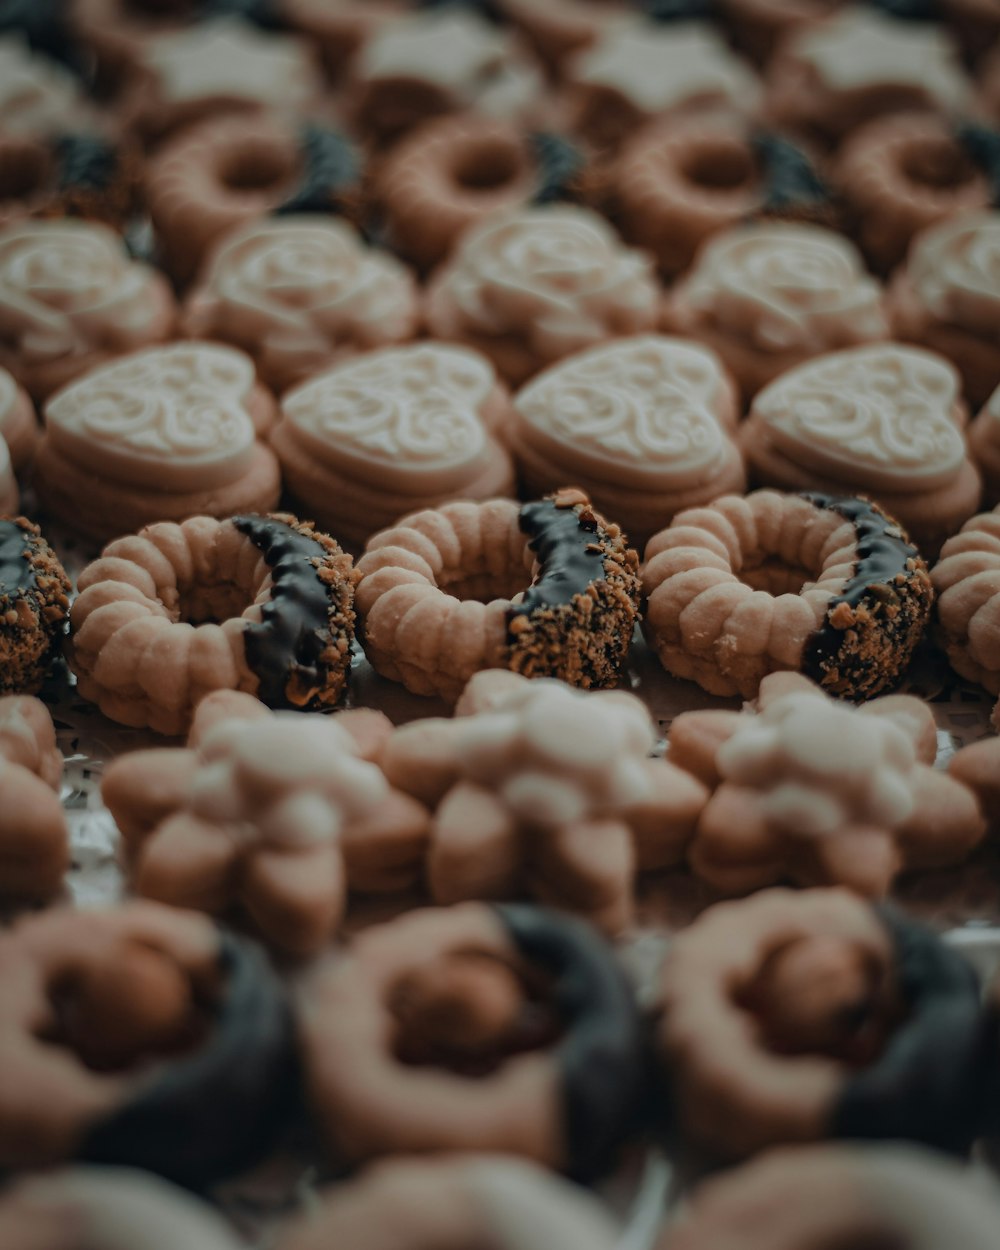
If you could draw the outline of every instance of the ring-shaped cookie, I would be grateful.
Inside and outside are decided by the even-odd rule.
[[[909,1139],[958,1152],[968,1149],[979,1128],[981,1089],[989,1060],[976,976],[969,965],[928,930],[888,910],[872,906],[841,889],[794,892],[778,889],[712,908],[672,944],[661,978],[663,1009],[660,1038],[674,1096],[677,1127],[682,1135],[718,1157],[737,1159],[777,1144],[839,1138]]]
[[[283,1126],[295,1091],[296,1070],[291,1013],[283,987],[257,946],[222,932],[202,916],[142,902],[99,913],[58,909],[24,920],[0,941],[0,1044],[6,1076],[0,1096],[0,1166],[15,1169],[44,1166],[70,1159],[102,1164],[129,1163],[196,1189],[245,1168],[267,1151]]]
[[[519,1155],[585,1180],[607,1172],[633,1128],[644,1076],[638,1008],[611,950],[585,922],[529,905],[470,904],[415,912],[361,934],[344,957],[334,957],[317,971],[301,1004],[307,1083],[333,1158],[352,1165],[384,1154],[459,1151],[491,1151]],[[427,1063],[406,1062],[402,1051],[428,1023],[444,1031],[456,1052],[450,1065],[436,1056]],[[474,1053],[493,1062],[477,1076],[454,1066]],[[553,1017],[538,1031],[538,1013]]]
[[[799,670],[833,695],[860,700],[874,695],[898,681],[926,627],[933,596],[927,566],[898,524],[867,499],[759,490],[745,497],[726,496],[709,506],[682,512],[646,546],[643,577],[648,603],[644,627],[664,666],[674,675],[691,679],[713,694],[755,696],[762,678],[772,671]]]
[[[574,686],[599,688],[616,685],[638,615],[637,560],[620,529],[595,512],[583,491],[566,489],[537,502],[519,505],[506,498],[480,503],[454,503],[416,513],[372,538],[358,565],[357,605],[364,620],[365,651],[377,671],[416,693],[456,700],[472,675],[485,668],[505,668],[528,677],[558,677]]]
[[[70,581],[61,563],[37,526],[23,517],[0,518],[0,695],[32,693],[39,689],[62,639],[69,613]]]
[[[332,707],[340,697],[348,678],[354,618],[352,560],[332,538],[287,514],[236,516],[223,521],[208,517],[153,524],[136,535],[115,540],[78,578],[80,594],[72,607],[69,664],[77,675],[79,693],[119,723],[173,735],[187,731],[196,702],[216,689],[241,690],[257,696],[270,707],[314,711]]]

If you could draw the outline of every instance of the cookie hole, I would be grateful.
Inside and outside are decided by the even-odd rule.
[[[901,162],[904,175],[912,183],[935,190],[947,190],[967,184],[974,178],[976,171],[971,161],[948,139],[942,137],[935,139],[926,139],[918,145],[911,146],[905,151]]]
[[[228,189],[235,192],[262,192],[274,189],[286,183],[295,173],[295,157],[293,152],[279,147],[256,142],[237,147],[228,153],[220,171],[220,179]]]
[[[789,565],[779,559],[760,557],[756,561],[752,559],[743,565],[738,575],[741,582],[757,591],[763,591],[772,595],[788,594],[799,595],[807,584],[817,579],[815,572]]]
[[[438,586],[451,595],[463,601],[474,601],[488,603],[496,599],[512,599],[527,588],[530,577],[524,568],[506,570],[500,574],[482,572],[469,575],[459,570],[439,575]]]
[[[697,148],[685,154],[681,164],[682,172],[688,181],[708,190],[722,192],[739,189],[756,182],[757,172],[750,150],[738,141],[713,140],[701,143]]]
[[[473,192],[486,192],[498,189],[516,180],[521,170],[521,153],[516,143],[496,138],[478,142],[460,153],[453,169],[454,180],[464,189]]]
[[[0,151],[0,199],[14,201],[26,198],[43,190],[48,183],[51,171],[51,159],[47,152],[38,145],[28,142],[21,144],[8,142]]]

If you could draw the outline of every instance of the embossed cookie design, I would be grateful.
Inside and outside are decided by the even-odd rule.
[[[288,393],[282,401],[282,419],[271,438],[289,490],[318,523],[343,539],[359,543],[405,514],[458,498],[481,500],[515,493],[511,458],[491,431],[509,421],[509,399],[489,361],[472,350],[436,343],[422,344],[382,350],[350,360]]]
[[[715,354],[693,342],[651,335],[623,340],[579,354],[548,370],[515,396],[516,421],[511,442],[528,494],[539,494],[568,485],[582,486],[598,508],[617,519],[633,541],[644,541],[678,511],[745,488],[744,466],[730,432],[737,418],[734,386]]]
[[[256,382],[253,362],[241,352],[214,344],[191,342],[140,351],[92,371],[53,397],[45,407],[46,429],[37,455],[37,487],[44,507],[89,536],[105,539],[159,520],[180,520],[196,514],[224,517],[240,511],[265,511],[276,506],[280,489],[279,467],[272,451],[257,439],[273,421],[274,397]]]
[[[868,495],[899,521],[924,552],[932,552],[975,511],[980,501],[982,479],[968,455],[962,431],[967,414],[960,396],[960,380],[952,365],[933,353],[891,342],[827,354],[790,370],[759,392],[738,437],[754,483],[784,489]]]

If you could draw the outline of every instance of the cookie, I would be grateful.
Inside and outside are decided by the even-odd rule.
[[[967,451],[962,432],[966,417],[958,373],[944,358],[925,350],[890,342],[839,351],[818,357],[784,373],[757,394],[738,436],[753,483],[785,490],[812,490],[834,494],[865,493],[900,523],[923,552],[933,555],[944,539],[977,510],[981,494],[981,479]]]
[[[124,354],[168,339],[174,330],[176,303],[164,277],[150,266],[131,258],[121,237],[101,223],[70,220],[43,220],[15,223],[0,231],[0,362],[39,403],[81,375]]]
[[[280,461],[286,486],[305,513],[356,545],[415,509],[435,507],[452,499],[478,500],[514,494],[514,468],[503,444],[510,419],[510,400],[487,358],[461,347],[429,342],[374,352],[344,363],[284,395],[281,406],[282,419],[270,439]]]
[[[390,254],[366,246],[356,231],[345,221],[309,214],[290,214],[257,221],[227,234],[214,249],[184,307],[181,324],[186,337],[227,342],[253,355],[262,381],[279,393],[331,367],[341,359],[416,337],[419,321],[419,296],[410,272]]]
[[[242,510],[264,510],[276,506],[280,488],[279,466],[273,452],[257,437],[267,432],[276,410],[273,396],[257,382],[252,359],[234,349],[210,343],[183,342],[122,356],[92,370],[50,398],[45,407],[45,430],[36,457],[36,487],[44,507],[90,537],[104,540],[161,520],[179,520],[200,514],[226,517]]]
[[[62,642],[69,610],[70,581],[58,558],[36,525],[24,517],[0,517],[0,694],[33,693],[39,689]]]
[[[684,508],[710,501],[726,491],[743,491],[746,481],[742,460],[732,436],[738,416],[734,384],[714,353],[695,343],[676,338],[650,335],[620,340],[576,354],[540,374],[518,392],[510,441],[526,491],[537,495],[572,482],[586,490],[597,507],[616,518],[633,541],[642,542]]]
[[[654,329],[659,315],[659,294],[648,256],[624,247],[612,227],[593,211],[578,206],[550,206],[497,215],[463,235],[457,249],[431,280],[427,293],[426,318],[431,333],[439,339],[464,343],[491,357],[502,379],[518,387],[539,370],[572,353],[607,340]]]

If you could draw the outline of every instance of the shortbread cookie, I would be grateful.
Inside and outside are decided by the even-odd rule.
[[[494,1151],[523,1157],[586,1181],[607,1173],[634,1129],[645,1065],[638,1009],[612,949],[582,921],[526,905],[465,904],[452,908],[418,910],[359,934],[345,953],[329,956],[302,985],[300,1015],[309,1099],[334,1163],[356,1165],[385,1155]]]
[[[967,130],[957,130],[951,121],[930,113],[902,113],[872,120],[846,137],[834,167],[834,179],[846,202],[850,228],[861,249],[879,272],[889,271],[905,258],[911,239],[921,231],[956,215],[988,209],[996,192],[988,169],[977,158],[977,149]]]
[[[69,612],[70,581],[57,556],[36,526],[25,517],[0,517],[0,694],[33,693],[39,689],[61,644]]]
[[[487,358],[464,348],[432,342],[371,352],[344,363],[284,395],[281,406],[282,419],[270,438],[282,466],[284,482],[303,512],[345,540],[362,545],[368,537],[416,509],[433,507],[452,499],[478,500],[514,494],[514,470],[504,445],[511,416],[509,397]]]
[[[684,508],[706,503],[724,493],[746,489],[743,461],[732,437],[738,412],[733,382],[712,351],[682,339],[651,335],[621,340],[574,355],[535,378],[516,395],[511,444],[525,489],[538,495],[573,482],[586,490],[598,508],[617,519],[634,542],[643,542]]]
[[[978,980],[970,966],[930,931],[894,912],[876,908],[842,890],[785,891],[772,889],[744,901],[715,905],[673,940],[660,979],[663,1008],[659,1037],[680,1135],[718,1158],[734,1161],[773,1145],[821,1140],[827,1137],[905,1139],[962,1152],[977,1134],[987,1050],[980,1016]],[[942,1066],[942,1055],[950,1053],[956,1061]]]
[[[58,793],[63,767],[63,758],[56,744],[55,728],[48,707],[37,698],[25,695],[0,696],[0,756],[9,762],[26,768]]]
[[[984,404],[1000,383],[1000,212],[986,212],[949,219],[922,232],[912,240],[906,265],[896,273],[889,291],[889,306],[895,337],[935,351],[952,362],[961,374],[965,399],[973,410]]]
[[[971,787],[933,767],[937,751],[937,730],[929,706],[912,696],[892,695],[874,699],[860,710],[825,698],[819,688],[799,675],[775,672],[761,682],[756,708],[737,713],[703,710],[682,713],[671,723],[669,759],[713,787],[686,852],[695,873],[723,892],[737,894],[788,881],[800,885],[842,885],[870,898],[884,897],[900,872],[960,864],[982,839],[987,828]]]
[[[936,24],[903,20],[864,6],[847,6],[824,22],[792,34],[769,64],[767,114],[781,126],[802,130],[834,142],[862,123],[882,114],[914,110],[960,115],[970,102],[971,92],[955,46],[945,28]]]
[[[96,223],[71,220],[42,220],[14,224],[0,231],[0,362],[39,403],[84,373],[116,357],[170,337],[177,313],[173,296],[164,277],[148,265],[131,259],[122,239],[108,227]]]
[[[339,133],[309,122],[297,125],[282,116],[251,116],[213,118],[184,130],[151,159],[146,170],[146,193],[163,265],[179,283],[188,283],[197,273],[211,249],[227,233],[270,214],[354,212],[359,193],[360,161],[352,145]]]
[[[573,57],[565,69],[567,118],[569,126],[599,147],[612,148],[643,124],[663,116],[697,110],[730,110],[742,115],[754,115],[762,100],[760,83],[751,67],[729,49],[721,35],[707,23],[685,21],[659,26],[643,22],[628,23],[605,32],[600,41]]]
[[[545,65],[558,78],[563,68],[574,54],[591,47],[615,29],[634,22],[634,15],[614,0],[549,0],[542,6],[534,0],[497,0],[497,6],[506,18],[524,35]]]
[[[831,1246],[891,1245],[895,1250],[943,1250],[959,1244],[967,1250],[993,1250],[1000,1210],[992,1184],[962,1162],[952,1162],[937,1153],[910,1148],[857,1145],[801,1147],[770,1152],[760,1160],[700,1186],[689,1209],[660,1245],[660,1250],[810,1250]]]
[[[247,1168],[272,1148],[293,1104],[296,1069],[292,1020],[285,989],[256,945],[220,930],[203,916],[135,901],[113,909],[79,911],[63,906],[20,921],[0,938],[6,1079],[0,1098],[0,1158],[7,1170],[39,1169],[69,1160],[140,1167],[197,1189]]]
[[[701,244],[718,232],[753,218],[768,218],[836,225],[837,214],[831,193],[810,155],[783,135],[753,127],[745,120],[728,114],[697,113],[646,126],[629,139],[615,165],[610,200],[625,239],[652,252],[662,272],[669,277],[687,268]]]
[[[79,596],[72,605],[69,659],[80,695],[96,703],[112,720],[169,734],[185,732],[199,700],[214,690],[239,690],[254,694],[270,707],[309,711],[330,708],[339,700],[347,681],[354,621],[352,562],[332,538],[284,513],[270,516],[240,515],[221,521],[208,517],[193,517],[179,525],[165,521],[112,543],[78,577]]]
[[[1000,693],[1000,635],[996,623],[1000,609],[1000,513],[995,511],[971,517],[943,546],[939,560],[933,567],[932,576],[938,599],[937,618],[940,636],[952,667],[964,677],[983,686],[993,695]]]
[[[968,435],[969,448],[984,480],[984,504],[991,507],[1000,502],[1000,386],[998,386],[982,409],[969,426]]]
[[[377,171],[374,192],[385,219],[386,235],[393,248],[425,270],[447,257],[462,233],[496,213],[530,205],[582,198],[586,160],[579,148],[555,132],[536,131],[527,133],[515,124],[492,118],[465,114],[430,121],[393,148]]]
[[[829,353],[790,370],[757,393],[739,436],[752,482],[785,490],[814,490],[835,494],[866,493],[897,520],[922,550],[931,555],[978,508],[982,479],[968,454],[962,432],[967,411],[961,397],[959,375],[947,361],[932,352],[890,342]]]
[[[727,496],[709,506],[683,511],[647,545],[642,580],[648,603],[644,627],[664,666],[676,676],[692,679],[712,694],[753,697],[766,674],[783,670],[801,671],[837,696],[862,700],[898,682],[926,628],[933,596],[926,564],[896,521],[866,499],[760,490],[745,497]]]
[[[321,73],[307,42],[291,35],[259,30],[236,17],[223,17],[155,33],[141,42],[138,60],[129,76],[117,108],[125,125],[150,142],[206,118],[232,112],[258,114],[271,110],[293,115],[306,113],[321,100],[324,88]]]
[[[79,78],[51,58],[33,52],[25,40],[11,36],[0,37],[0,134],[48,138],[84,121],[93,121],[93,111],[83,92]]]
[[[344,357],[415,338],[419,321],[418,291],[410,271],[392,256],[367,246],[347,222],[317,215],[297,214],[257,221],[224,236],[208,260],[184,309],[182,327],[186,337],[229,342],[254,356],[261,379],[278,393],[327,369]]]
[[[410,1160],[383,1164],[365,1172],[362,1178],[328,1193],[321,1206],[298,1219],[279,1237],[276,1250],[325,1250],[334,1245],[349,1245],[356,1250],[464,1250],[473,1245],[489,1250],[551,1250],[555,1246],[572,1246],[577,1250],[613,1250],[620,1234],[601,1200],[552,1176],[549,1172],[507,1156],[476,1155],[436,1161]],[[125,1247],[111,1247],[107,1250],[131,1250]]]
[[[10,453],[6,443],[0,433],[0,516],[12,517],[20,511],[20,494],[18,486],[13,470]]]
[[[403,16],[376,29],[354,58],[349,75],[350,98],[348,108],[357,129],[377,143],[392,141],[424,120],[443,114],[468,111],[522,123],[529,121],[537,109],[545,82],[538,66],[520,50],[509,32],[488,22],[470,6],[445,6]]]
[[[551,206],[501,214],[470,230],[432,280],[427,295],[427,321],[432,334],[441,339],[462,342],[490,356],[502,378],[515,387],[541,369],[572,353],[613,338],[655,329],[659,313],[659,293],[648,256],[624,247],[613,229],[596,213],[577,206]]]
[[[638,615],[638,560],[618,526],[601,518],[581,491],[565,490],[543,500],[521,505],[509,500],[452,503],[411,515],[371,539],[358,565],[357,605],[362,618],[366,654],[377,671],[416,693],[456,700],[469,679],[482,668],[507,668],[531,677],[552,676],[589,689],[616,685]]]
[[[200,514],[225,517],[241,510],[262,511],[276,506],[280,489],[279,465],[272,451],[258,438],[270,427],[276,408],[273,396],[256,381],[253,360],[237,350],[210,343],[182,342],[124,356],[92,370],[52,397],[45,406],[45,430],[36,457],[36,484],[43,506],[88,536],[106,539],[160,520],[179,520]]]
[[[397,21],[410,7],[407,0],[298,0],[281,0],[281,16],[292,28],[305,34],[319,52],[324,68],[334,82],[343,81],[346,71],[359,52],[375,34],[388,24]]]
[[[55,745],[52,723],[44,706],[35,699],[0,697],[0,903],[46,903],[59,894],[70,862],[69,832],[58,792],[63,760]]]
[[[668,294],[663,319],[664,329],[702,342],[716,351],[748,399],[779,374],[822,353],[890,337],[881,285],[867,274],[862,258],[849,241],[831,230],[809,224],[769,223],[740,226],[714,236],[703,246],[687,276]]]

